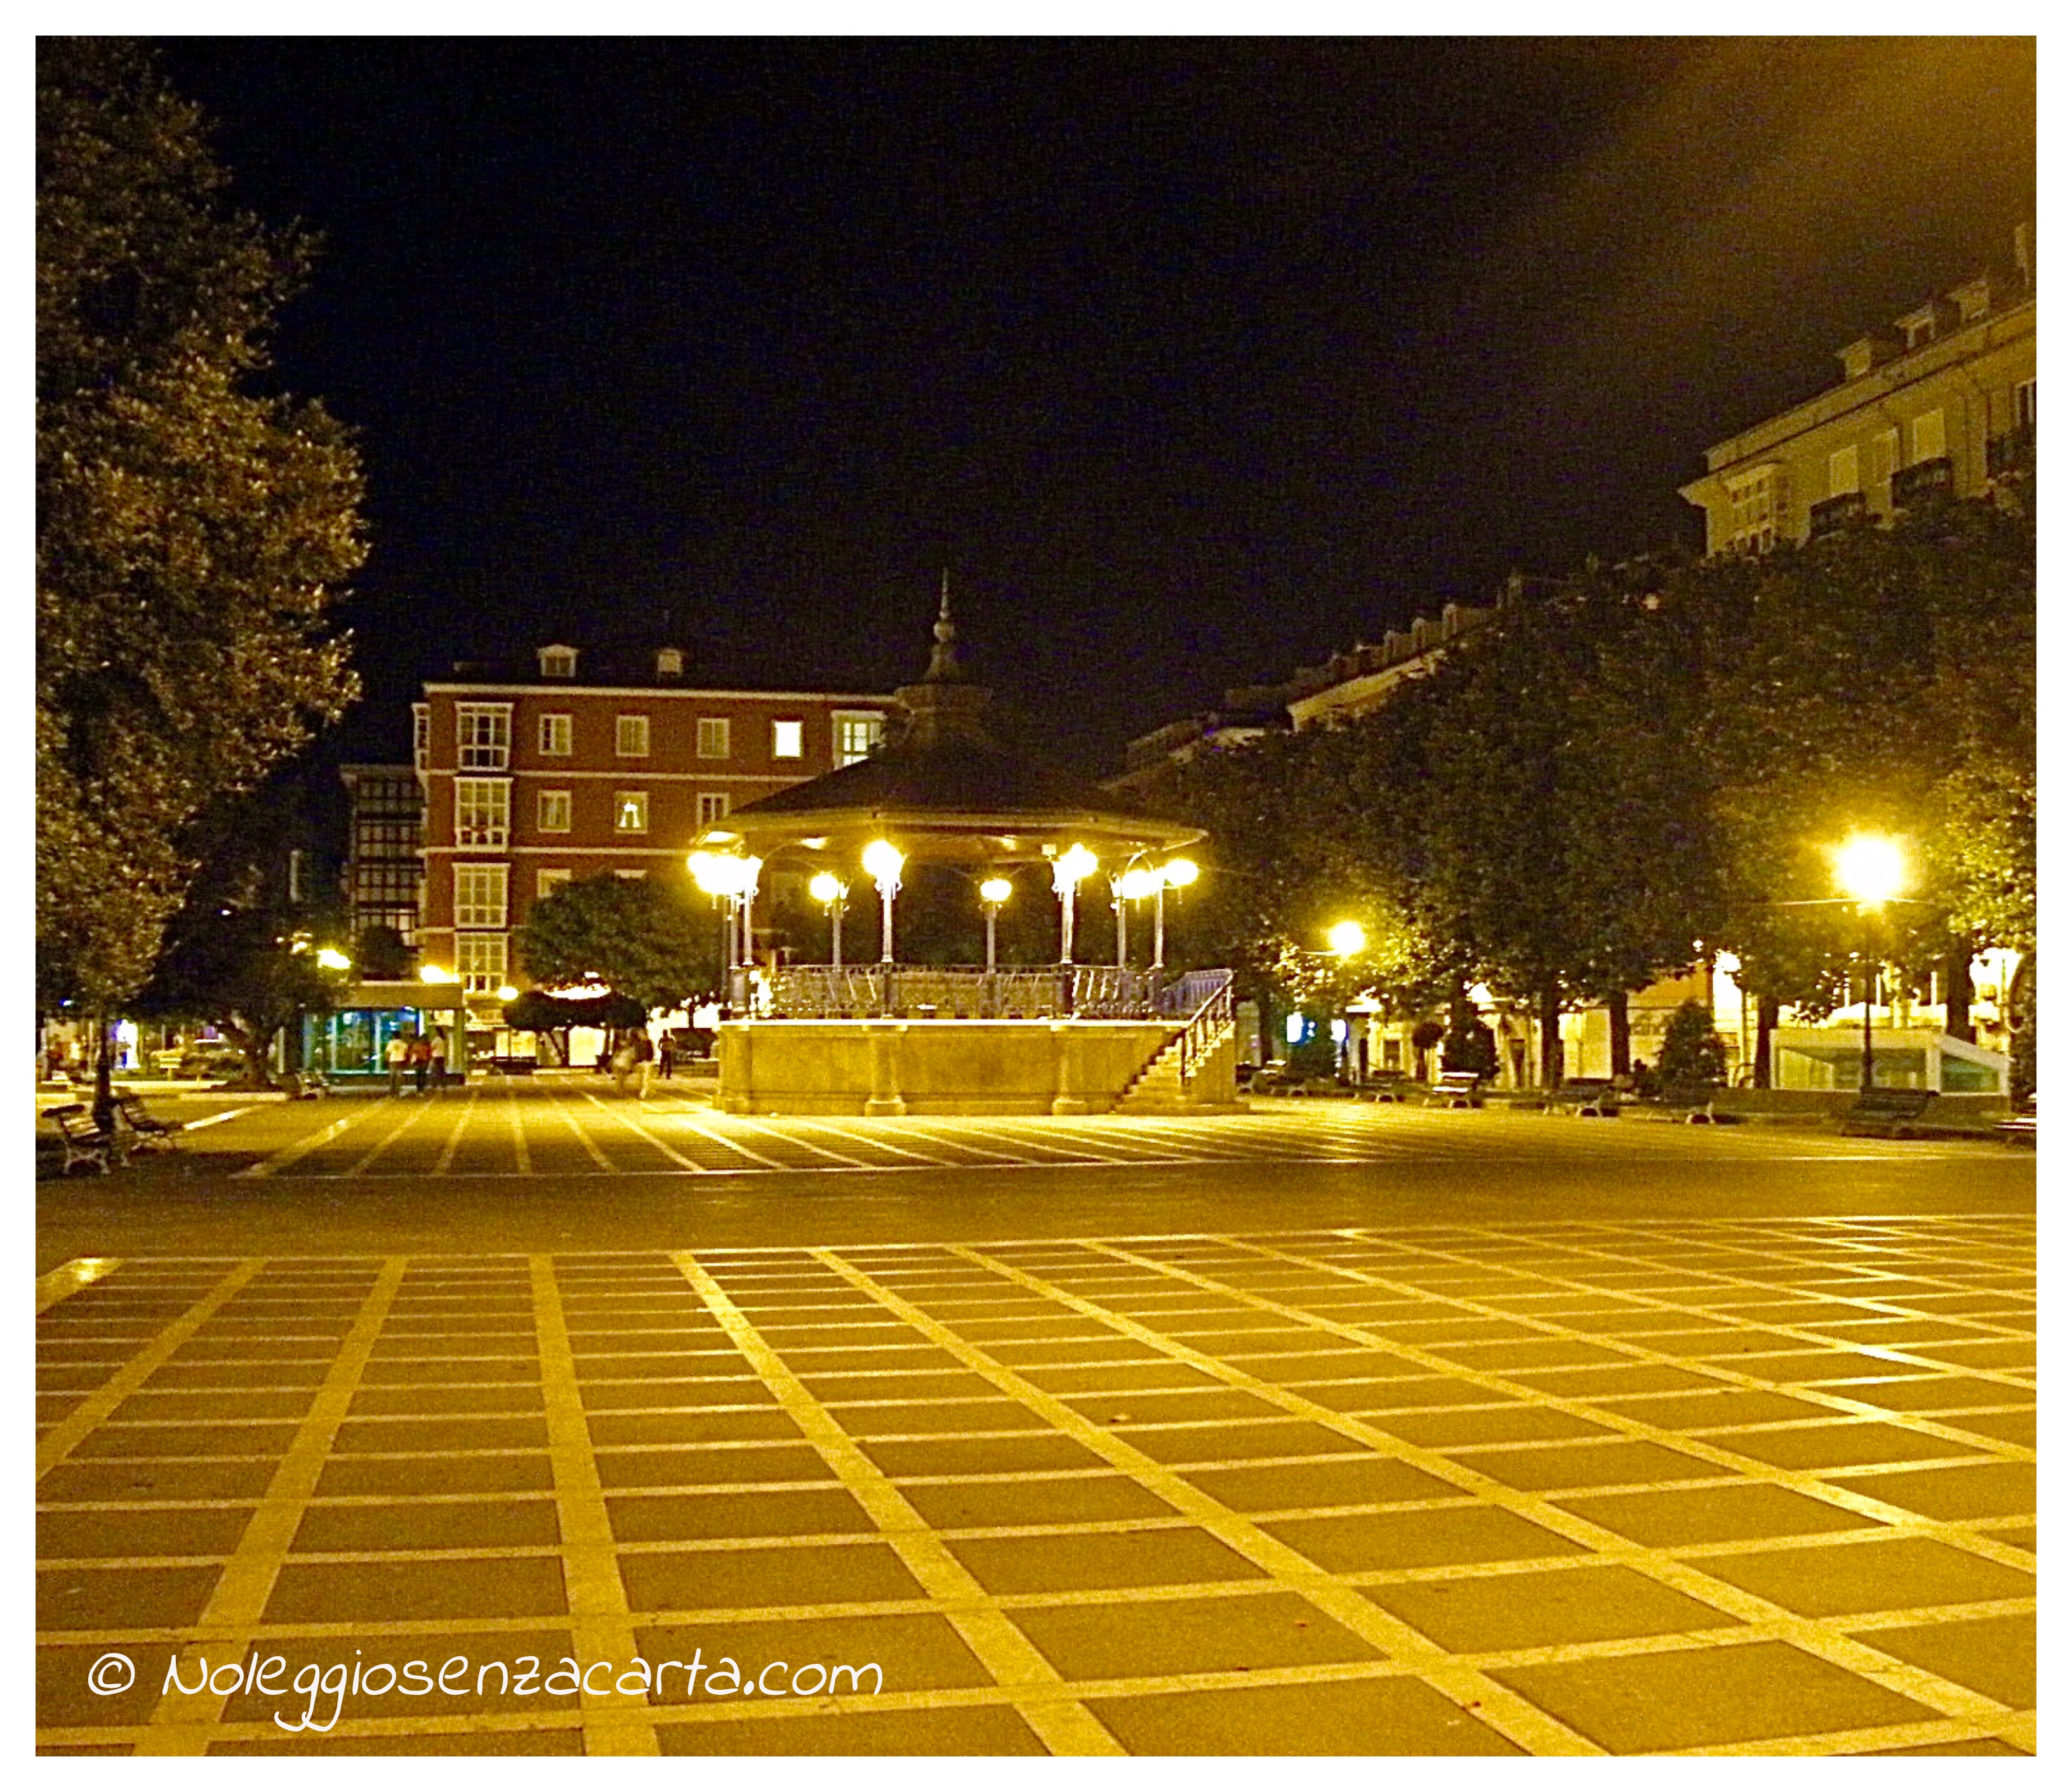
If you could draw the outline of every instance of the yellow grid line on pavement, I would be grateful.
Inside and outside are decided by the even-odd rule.
[[[551,1463],[569,1609],[579,1662],[631,1660],[638,1654],[628,1605],[617,1563],[610,1521],[584,1410],[564,1305],[551,1258],[543,1255],[530,1259],[531,1283]],[[587,1753],[615,1755],[655,1755],[660,1749],[644,1702],[585,1689],[579,1697]]]
[[[120,1257],[84,1257],[73,1259],[37,1278],[35,1312],[39,1316],[74,1293],[113,1273],[124,1262]]]
[[[314,1397],[191,1631],[195,1642],[222,1646],[217,1661],[243,1659],[261,1623],[278,1577],[404,1273],[404,1259],[386,1259]],[[162,1691],[138,1746],[139,1754],[197,1755],[205,1753],[229,1695],[212,1691],[205,1675],[199,1691],[188,1693],[175,1683]],[[177,1657],[183,1666],[192,1663],[196,1650],[191,1642]]]
[[[232,1173],[237,1179],[265,1178],[278,1173],[376,1115],[385,1112],[397,1098],[384,1096],[317,1129],[257,1162]]]
[[[513,1149],[520,1175],[532,1174],[531,1157],[524,1123],[524,1114],[518,1101],[515,1083],[508,1077],[502,1079],[506,1101],[506,1115],[511,1128]]]
[[[706,1167],[678,1152],[649,1129],[587,1090],[582,1091],[584,1099],[672,1161],[693,1173],[705,1173]]]
[[[844,1277],[1062,1432],[1120,1469],[1231,1550],[1463,1708],[1474,1704],[1490,1728],[1531,1753],[1601,1754],[1597,1746],[1503,1685],[1459,1665],[1415,1630],[1374,1605],[1296,1550],[1200,1490],[1174,1470],[1085,1419],[1075,1410],[956,1334],[928,1313],[828,1249],[816,1249],[811,1256]]]
[[[676,1252],[672,1260],[848,1492],[858,1501],[907,1569],[958,1632],[999,1687],[1016,1695],[1016,1710],[1054,1755],[1114,1755],[1123,1752],[1109,1732],[1074,1697],[1063,1694],[1063,1679],[923,1521],[891,1480],[873,1462],[786,1365],[715,1277],[689,1252]]]
[[[160,1330],[145,1348],[129,1359],[66,1416],[38,1440],[35,1475],[39,1481],[105,1420],[262,1269],[263,1260],[249,1258],[240,1263],[181,1317]]]
[[[1231,1383],[1471,1490],[1564,1537],[1860,1677],[1956,1719],[1997,1726],[2009,1720],[2007,1705],[1864,1645],[1832,1623],[1807,1617],[1716,1578],[1665,1550],[1641,1544],[1552,1503],[1544,1494],[1508,1487],[1437,1451],[1411,1445],[1382,1429],[1203,1356],[1199,1363]],[[1840,1494],[1805,1475],[1782,1470],[1715,1446],[1703,1446],[1707,1457],[1748,1477],[1803,1493]],[[1638,1439],[1688,1453],[1700,1447],[1693,1441],[1605,1411],[1601,1420]],[[1912,1514],[1889,1507],[1909,1530],[1954,1542],[1964,1537],[1960,1527],[1920,1524]],[[1556,1407],[1582,1406],[1518,1384],[1506,1389],[1535,1404]],[[1232,1287],[1228,1292],[1264,1309],[1299,1317],[1299,1310]],[[1091,1243],[1091,1250],[1155,1266],[1156,1260]],[[1158,1335],[1117,1314],[1110,1321],[1153,1341]],[[1504,1387],[1501,1375],[1454,1369],[1469,1379]],[[1415,1347],[1376,1337],[1378,1347],[1423,1357]],[[1192,1280],[1208,1281],[1187,1271],[1174,1271]],[[1988,1556],[2004,1545],[1971,1552]],[[1080,1300],[1061,1288],[1063,1299]]]

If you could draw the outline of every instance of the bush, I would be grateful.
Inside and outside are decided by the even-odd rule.
[[[1681,1005],[1672,1016],[1665,1031],[1659,1067],[1659,1079],[1665,1084],[1724,1083],[1726,1074],[1727,1048],[1725,1041],[1713,1030],[1711,1013],[1704,1005],[1692,1000]]]

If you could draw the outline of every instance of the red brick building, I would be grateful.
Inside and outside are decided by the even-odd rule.
[[[697,688],[685,684],[681,651],[661,647],[636,664],[611,663],[558,643],[536,649],[536,665],[520,670],[461,665],[450,681],[428,682],[414,710],[414,762],[424,790],[422,913],[417,941],[424,964],[456,972],[471,994],[491,999],[502,985],[524,987],[510,942],[534,901],[559,882],[601,873],[685,877],[684,859],[699,830],[740,805],[866,757],[881,738],[890,699],[887,695]]]

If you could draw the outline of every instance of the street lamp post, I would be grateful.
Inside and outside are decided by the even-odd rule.
[[[1069,967],[1072,963],[1072,950],[1075,919],[1075,902],[1078,884],[1098,865],[1095,856],[1083,845],[1075,845],[1054,862],[1054,887],[1061,905],[1061,965]]]
[[[893,1005],[894,948],[894,899],[900,886],[900,874],[906,856],[889,841],[878,839],[865,847],[862,857],[863,867],[874,881],[881,898],[881,964],[882,976],[881,1012],[889,1012]]]
[[[1117,962],[1120,968],[1127,967],[1126,933],[1128,903],[1149,897],[1163,890],[1163,873],[1144,866],[1128,869],[1111,880],[1117,919]]]
[[[1851,836],[1834,854],[1837,884],[1856,902],[1865,923],[1864,1010],[1860,1089],[1867,1092],[1873,1087],[1875,1071],[1872,1015],[1876,976],[1877,922],[1885,903],[1896,898],[1906,880],[1906,868],[1899,843],[1886,836],[1860,833]]]
[[[823,904],[828,914],[831,929],[831,968],[838,973],[842,967],[841,932],[844,906],[849,886],[831,872],[822,871],[813,878],[808,887],[812,895]]]
[[[995,974],[997,958],[997,919],[1001,909],[1013,891],[1012,883],[1005,878],[995,878],[981,883],[980,891],[986,921],[985,970],[989,980]]]
[[[1198,868],[1191,861],[1180,859],[1171,861],[1158,873],[1154,907],[1154,949],[1153,962],[1153,971],[1162,969],[1165,963],[1165,893],[1167,887],[1182,888],[1192,883],[1198,874]]]

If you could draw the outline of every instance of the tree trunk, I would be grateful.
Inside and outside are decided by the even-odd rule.
[[[1757,1004],[1757,1023],[1753,1069],[1753,1086],[1764,1090],[1771,1087],[1772,1036],[1778,1019],[1780,1005],[1775,997],[1758,995]]]
[[[1944,983],[1945,1032],[1950,1036],[1967,1042],[1975,1042],[1975,1030],[1969,1016],[1975,991],[1971,977],[1971,943],[1968,939],[1955,942],[1947,954],[1941,968]]]
[[[1611,1075],[1616,1079],[1630,1076],[1631,1070],[1631,1037],[1628,993],[1622,990],[1615,993],[1606,1003],[1610,1026]]]
[[[1562,1080],[1563,1055],[1559,1025],[1564,1006],[1559,984],[1550,981],[1540,991],[1539,1016],[1540,1030],[1540,1085],[1550,1090]]]

